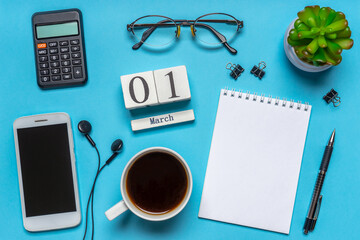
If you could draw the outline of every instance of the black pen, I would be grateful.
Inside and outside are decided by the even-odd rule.
[[[306,234],[310,231],[313,231],[317,220],[321,204],[322,199],[322,195],[320,195],[323,184],[330,160],[332,154],[334,142],[335,134],[335,128],[330,138],[325,150],[323,157],[318,175],[313,193],[311,202],[307,217],[304,225],[303,230],[304,234]]]

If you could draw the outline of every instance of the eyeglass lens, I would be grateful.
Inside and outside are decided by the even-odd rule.
[[[163,46],[168,44],[173,41],[176,36],[176,25],[174,21],[169,18],[158,16],[147,16],[137,20],[134,24],[133,30],[134,34],[138,41],[151,46]],[[144,35],[147,37],[145,41],[143,39]]]
[[[200,18],[194,23],[196,38],[206,44],[215,45],[220,44],[226,41],[229,42],[235,35],[238,29],[237,22],[233,17],[223,14],[211,14]],[[219,39],[215,33],[214,30],[224,36],[223,40]]]

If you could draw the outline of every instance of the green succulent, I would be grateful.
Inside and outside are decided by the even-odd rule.
[[[344,12],[337,12],[329,7],[323,7],[321,8],[317,5],[314,6],[308,6],[298,13],[298,18],[294,24],[294,28],[289,33],[288,42],[294,49],[297,56],[302,60],[315,66],[319,66],[327,64],[332,65],[337,65],[341,62],[342,58],[341,54],[343,49],[350,49],[353,45],[353,40],[350,39],[351,31],[348,26],[348,22],[345,18]]]

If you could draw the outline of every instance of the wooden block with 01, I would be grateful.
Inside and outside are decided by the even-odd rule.
[[[154,72],[154,78],[158,96],[158,100],[160,104],[163,104],[178,101],[182,101],[191,99],[190,89],[187,75],[186,66],[178,66],[164,69],[156,70]]]

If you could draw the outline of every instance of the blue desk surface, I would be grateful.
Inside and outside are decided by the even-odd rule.
[[[322,6],[329,6],[346,14],[355,42],[353,49],[343,52],[343,62],[338,66],[320,74],[308,74],[294,68],[286,58],[283,48],[283,37],[288,24],[296,17],[296,13],[309,3],[305,0],[291,1],[192,1],[188,0],[178,1],[23,1],[13,0],[0,3],[0,80],[0,141],[0,239],[80,239],[83,234],[85,220],[76,228],[40,233],[29,233],[23,228],[12,127],[13,121],[21,116],[60,111],[67,112],[72,119],[82,215],[84,220],[86,202],[96,169],[96,154],[87,141],[76,129],[77,122],[85,118],[93,124],[92,135],[100,149],[103,161],[111,155],[110,145],[115,138],[122,138],[125,144],[124,151],[111,165],[104,170],[98,181],[95,198],[95,216],[96,220],[95,239],[313,239],[359,239],[360,211],[360,163],[358,155],[359,141],[359,66],[360,1],[315,1]],[[299,180],[290,233],[286,235],[197,218],[220,90],[224,86],[309,102],[313,106]],[[192,197],[183,212],[173,219],[165,222],[147,222],[128,212],[111,222],[105,218],[104,212],[121,198],[119,187],[121,173],[128,160],[137,152],[150,146],[164,146],[175,150],[186,159],[192,171],[194,183]],[[36,83],[33,42],[31,27],[31,16],[34,12],[70,8],[82,9],[89,79],[87,84],[82,87],[42,91]],[[200,47],[191,37],[190,28],[183,28],[180,40],[167,51],[160,52],[143,49],[134,52],[131,48],[133,43],[126,29],[126,25],[142,15],[159,14],[171,17],[193,19],[208,12],[223,12],[231,14],[244,21],[244,28],[232,45],[239,51],[234,57],[224,48],[209,50]],[[120,82],[120,75],[170,67],[186,64],[192,96],[191,102],[131,112],[125,109]],[[302,235],[302,228],[325,145],[334,127],[337,131],[335,149],[323,190],[324,197],[316,230],[308,236]],[[131,132],[130,120],[146,116],[187,109],[195,109],[196,122],[138,133]],[[335,108],[326,104],[322,97],[331,87],[338,91],[342,100],[341,107]],[[234,82],[225,66],[227,62],[239,63],[246,69],[242,76]],[[262,81],[249,74],[250,68],[262,60],[267,63],[266,74]]]

